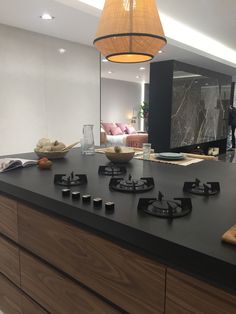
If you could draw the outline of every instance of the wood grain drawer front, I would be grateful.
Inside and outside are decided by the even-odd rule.
[[[1,311],[5,314],[46,314],[46,312],[39,306],[30,299],[21,291],[19,289],[3,276],[0,273],[0,311]]]
[[[1,233],[7,236],[16,242],[18,241],[17,214],[17,202],[11,199],[0,194],[0,233]]]
[[[19,205],[19,240],[21,244],[36,254],[70,275],[128,312],[137,314],[160,313],[164,313],[165,281],[165,268],[155,262],[123,248],[113,243],[67,223],[58,219],[50,217],[28,207],[23,205]]]
[[[0,272],[3,274],[13,282],[17,285],[20,286],[20,274],[19,255],[19,248],[15,245],[13,244],[9,241],[5,239],[0,236]]]
[[[22,297],[21,308],[22,306],[22,313],[25,314],[46,314],[49,313],[44,310],[37,304],[29,298],[25,297]]]
[[[16,287],[6,279],[0,274],[0,310],[5,314],[24,314],[22,313],[21,304],[21,295]]]
[[[30,255],[21,251],[21,267],[22,289],[51,313],[58,314],[75,314],[79,313],[88,314],[106,314],[121,313],[90,292],[63,276],[53,269]]]
[[[203,282],[191,277],[173,270],[168,269],[167,273],[166,308],[166,314],[183,314],[187,313],[206,314],[236,314],[236,295],[234,296]]]

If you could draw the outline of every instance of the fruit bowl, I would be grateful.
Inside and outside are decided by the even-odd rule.
[[[70,150],[72,148],[78,144],[80,143],[78,142],[76,142],[68,146],[67,147],[64,143],[57,141],[52,141],[51,143],[50,139],[46,138],[43,138],[38,141],[34,150],[34,151],[39,158],[47,157],[49,160],[56,159],[64,158]]]
[[[105,150],[105,154],[106,156],[111,162],[116,163],[126,163],[130,161],[134,156],[135,152],[132,148],[124,147],[123,147],[119,149],[121,150],[116,152],[114,147],[110,147]]]
[[[60,151],[56,151],[42,152],[35,149],[34,151],[39,158],[47,157],[49,160],[56,159],[64,158],[70,150],[71,149]]]

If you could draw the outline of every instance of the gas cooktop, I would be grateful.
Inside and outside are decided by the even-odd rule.
[[[150,215],[158,217],[171,219],[185,216],[191,213],[192,209],[192,203],[191,198],[185,197],[175,197],[171,199],[166,199],[160,191],[157,198],[140,198],[138,204],[138,209]],[[113,177],[126,173],[126,167],[112,164],[104,166],[99,166],[98,171],[99,175],[110,176],[112,177],[109,183],[110,190],[121,192],[134,194],[147,192],[153,190],[155,186],[154,179],[151,177],[142,177],[138,179],[134,179],[130,173],[127,177]],[[72,200],[80,201],[80,191],[70,191],[73,187],[87,184],[87,176],[84,174],[75,174],[72,171],[71,174],[67,176],[66,174],[56,174],[54,177],[54,183],[60,186],[64,186],[67,188],[62,190],[62,197],[69,197],[71,194]],[[197,195],[212,196],[220,192],[220,186],[219,182],[208,182],[205,184],[198,179],[192,182],[185,182],[184,184],[183,191],[189,193]],[[97,196],[94,199],[94,205],[97,209],[102,207],[102,198]],[[86,201],[90,202],[91,198],[90,194],[82,195],[83,204]],[[110,202],[113,209],[115,206],[114,202]],[[106,208],[109,208],[108,203],[106,203]]]

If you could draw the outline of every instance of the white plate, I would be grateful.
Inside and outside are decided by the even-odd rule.
[[[181,153],[177,153],[168,152],[164,153],[161,153],[157,154],[157,158],[169,160],[181,160],[185,158],[185,155]]]

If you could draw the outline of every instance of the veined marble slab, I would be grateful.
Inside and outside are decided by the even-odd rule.
[[[181,147],[213,141],[226,138],[228,130],[228,114],[230,99],[231,84],[226,85],[217,79],[209,78],[204,76],[188,73],[188,75],[179,77],[174,77],[173,84],[172,112],[171,121],[171,148]]]

